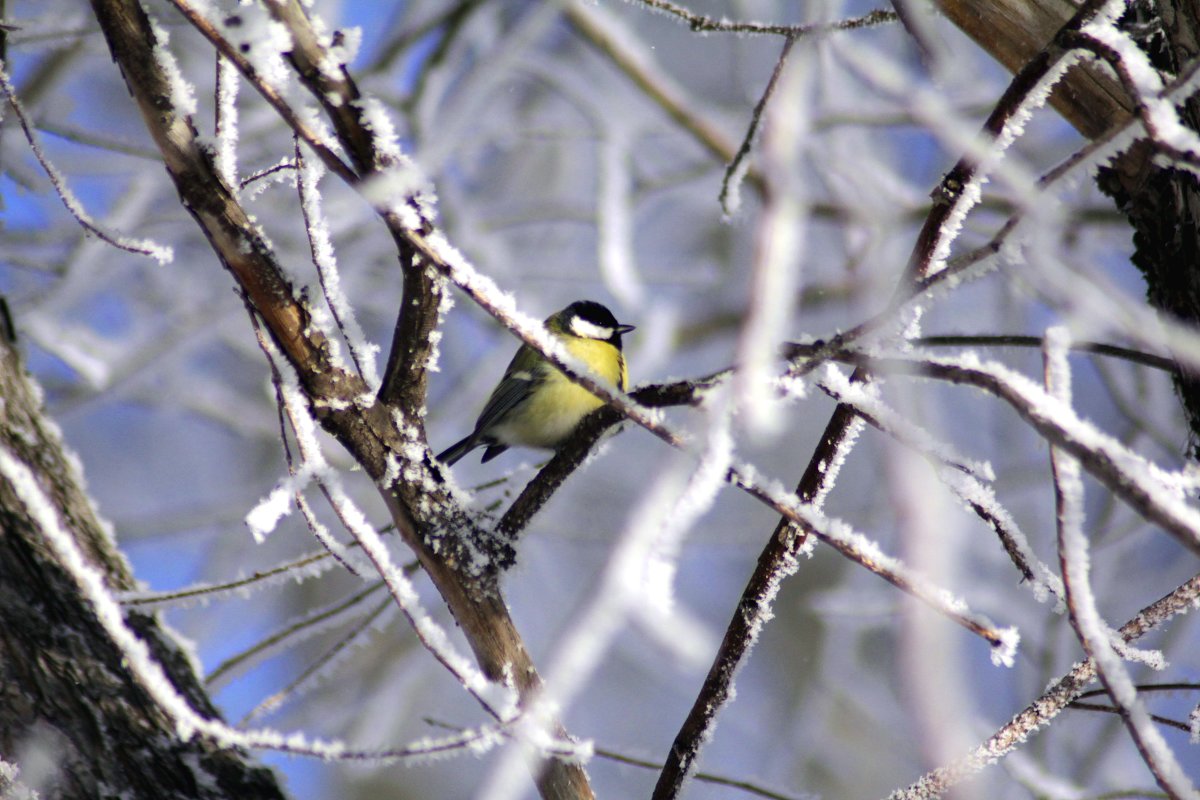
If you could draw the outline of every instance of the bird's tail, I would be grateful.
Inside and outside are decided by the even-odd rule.
[[[471,451],[477,447],[483,444],[476,439],[474,433],[466,437],[445,450],[437,456],[438,460],[448,466],[452,466]]]

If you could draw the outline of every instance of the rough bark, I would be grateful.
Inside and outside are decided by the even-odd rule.
[[[276,800],[284,796],[271,771],[254,763],[244,752],[220,747],[205,739],[180,740],[173,725],[132,676],[120,652],[82,596],[77,582],[64,568],[12,484],[0,476],[0,759],[21,768],[37,757],[54,768],[33,786],[35,775],[22,775],[21,780],[47,798],[227,798]],[[134,586],[129,569],[95,515],[74,464],[41,406],[39,392],[29,383],[11,341],[0,336],[0,446],[29,468],[82,552],[116,590]],[[180,693],[205,717],[218,715],[188,661],[151,616],[130,613],[126,621],[149,646]],[[0,780],[0,796],[9,796],[10,787]]]
[[[1098,184],[1128,218],[1134,230],[1135,249],[1132,260],[1146,280],[1148,302],[1161,312],[1192,327],[1200,324],[1200,185],[1192,172],[1160,166],[1153,161],[1158,149],[1145,140],[1125,153],[1098,176]],[[1130,19],[1149,34],[1140,41],[1159,69],[1173,76],[1196,58],[1200,5],[1192,0],[1156,3],[1154,8],[1135,6]],[[1190,424],[1192,458],[1200,458],[1200,376],[1180,366],[1173,377]],[[1200,131],[1200,105],[1194,97],[1179,108],[1183,123]]]

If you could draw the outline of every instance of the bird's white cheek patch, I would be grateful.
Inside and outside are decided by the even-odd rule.
[[[571,319],[569,327],[574,334],[581,337],[600,340],[607,340],[611,338],[614,333],[613,329],[595,324],[579,317],[575,317]]]

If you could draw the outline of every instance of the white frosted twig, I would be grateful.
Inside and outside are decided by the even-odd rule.
[[[279,419],[279,432],[289,476],[246,515],[246,521],[256,541],[262,541],[276,526],[279,519],[288,512],[289,495],[316,539],[347,571],[356,576],[361,576],[365,570],[354,563],[354,558],[317,518],[303,492],[309,481],[316,480],[321,486],[318,471],[327,468],[316,435],[316,429],[301,395],[297,392],[284,394],[279,351],[262,330],[255,316],[250,316],[258,343],[266,355],[271,371]],[[288,422],[295,433],[301,459],[300,467],[295,466],[287,434]]]
[[[255,171],[240,181],[239,187],[243,190],[250,189],[246,199],[252,199],[275,184],[295,181],[295,174],[296,166],[293,159],[284,157],[270,167],[265,167]]]
[[[158,608],[172,607],[183,608],[233,596],[245,597],[257,590],[292,582],[299,582],[326,573],[334,564],[328,551],[323,549],[257,572],[249,576],[222,583],[197,583],[182,589],[156,592],[140,591],[120,592],[117,597],[121,604],[127,606]]]
[[[750,465],[739,464],[730,469],[730,481],[767,504],[801,528],[810,532],[845,556],[923,602],[935,610],[973,633],[982,637],[991,645],[993,662],[1010,666],[1017,641],[1015,629],[999,628],[989,619],[970,610],[965,602],[946,589],[935,585],[924,576],[916,573],[899,560],[885,554],[877,544],[842,520],[826,516],[810,504],[805,504],[793,493],[787,492],[777,484],[760,481]]]
[[[379,345],[369,342],[357,320],[352,307],[341,286],[341,279],[327,222],[322,211],[319,182],[326,170],[318,160],[304,158],[302,144],[297,140],[295,146],[295,162],[299,167],[297,185],[312,260],[317,272],[322,291],[338,329],[344,337],[357,371],[367,385],[372,397],[378,391],[380,382],[376,361]]]
[[[823,371],[817,384],[834,399],[853,408],[873,425],[906,446],[924,455],[934,466],[937,477],[958,499],[972,510],[996,532],[1008,554],[1039,602],[1053,597],[1060,601],[1063,595],[1061,580],[1035,553],[1016,521],[997,499],[993,490],[987,483],[995,480],[991,464],[967,459],[883,402],[872,385],[852,381],[841,371],[830,364]]]
[[[990,482],[995,480],[994,470],[989,462],[974,461],[963,456],[952,447],[939,440],[932,434],[896,411],[880,398],[877,386],[852,380],[833,364],[826,364],[817,381],[818,386],[837,402],[852,407],[874,426],[935,462],[944,464],[977,479]]]
[[[275,66],[264,65],[262,61],[251,63],[202,12],[186,0],[169,0],[175,7],[220,53],[232,63],[294,132],[317,154],[330,170],[351,185],[357,185],[359,176],[336,152],[336,147],[319,121],[311,115],[301,115],[291,107],[271,81],[271,77],[282,77],[288,73],[277,65],[283,63],[281,50],[272,47],[254,48],[254,50],[273,51]],[[265,67],[265,75],[258,70]]]
[[[1161,75],[1150,62],[1148,54],[1111,20],[1095,20],[1082,28],[1080,38],[1083,46],[1088,48],[1112,67],[1135,102],[1138,118],[1149,136],[1176,161],[1177,165],[1195,172],[1200,161],[1200,135],[1183,123],[1172,101],[1166,97]]]
[[[1121,640],[1101,617],[1090,581],[1090,561],[1088,541],[1084,529],[1084,488],[1078,460],[1060,448],[1052,446],[1050,451],[1057,507],[1058,548],[1069,618],[1082,647],[1095,665],[1096,673],[1125,724],[1140,754],[1162,788],[1173,798],[1195,798],[1199,796],[1150,716],[1114,645]],[[1058,327],[1046,331],[1044,351],[1045,379],[1048,394],[1068,408],[1072,407],[1069,360],[1070,338],[1065,328]]]
[[[94,220],[71,190],[65,178],[47,157],[4,68],[4,64],[0,62],[0,91],[13,110],[34,156],[46,174],[59,198],[68,211],[84,229],[108,244],[124,251],[153,258],[161,264],[173,261],[173,248],[145,239],[131,239],[117,232],[107,230]]]
[[[1004,400],[1052,444],[1059,446],[1078,458],[1085,469],[1121,497],[1148,520],[1161,526],[1192,551],[1200,553],[1200,511],[1188,502],[1187,493],[1193,482],[1192,475],[1164,470],[1078,416],[1072,408],[1047,394],[1045,390],[1025,376],[999,363],[982,361],[972,352],[956,358],[944,358],[923,354],[905,354],[869,357],[865,361],[879,368],[906,367],[935,378],[978,387]]]

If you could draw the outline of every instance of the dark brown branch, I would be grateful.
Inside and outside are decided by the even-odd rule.
[[[791,51],[797,40],[796,36],[790,34],[786,38],[766,86],[751,114],[750,122],[738,150],[726,167],[722,180],[718,201],[726,214],[732,214],[731,201],[733,185],[743,162],[748,159],[760,126],[765,109],[774,93]],[[770,188],[770,182],[763,182],[761,189],[765,192]]]

